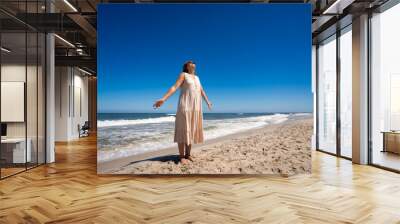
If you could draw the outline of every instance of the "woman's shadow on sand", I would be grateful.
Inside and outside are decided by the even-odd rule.
[[[152,158],[139,160],[131,162],[127,165],[132,165],[143,162],[164,162],[162,163],[169,162],[175,162],[173,163],[178,164],[180,160],[179,155],[167,155],[163,156],[160,156]]]

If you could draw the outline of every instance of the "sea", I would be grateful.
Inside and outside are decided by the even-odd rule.
[[[108,161],[116,159],[162,149],[177,145],[173,141],[174,131],[175,113],[98,113],[98,140],[98,162]],[[208,140],[260,127],[271,124],[277,124],[293,118],[305,116],[311,116],[311,113],[203,113],[203,119],[204,139]]]

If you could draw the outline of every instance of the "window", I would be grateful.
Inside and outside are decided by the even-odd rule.
[[[340,145],[340,154],[345,157],[352,158],[352,35],[351,26],[349,26],[341,31],[340,42]]]
[[[371,97],[370,101],[371,135],[372,146],[371,151],[371,159],[373,164],[393,169],[400,170],[400,82],[400,65],[399,61],[400,43],[400,33],[398,27],[398,21],[400,21],[400,4],[399,4],[381,13],[373,15],[371,19],[371,48],[372,69],[371,74]]]
[[[319,45],[318,50],[318,120],[318,149],[332,153],[336,153],[336,74],[336,36],[334,35]]]

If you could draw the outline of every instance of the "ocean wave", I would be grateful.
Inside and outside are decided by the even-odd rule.
[[[272,115],[263,115],[250,117],[219,120],[210,121],[210,125],[214,126],[213,128],[208,130],[205,128],[206,139],[211,139],[248,130],[261,127],[267,125],[272,124],[276,124],[281,123],[285,121],[289,118],[289,114],[274,114]]]
[[[161,123],[169,122],[173,122],[175,121],[175,117],[173,116],[168,116],[166,117],[150,118],[142,119],[128,120],[124,119],[118,120],[108,120],[98,121],[97,125],[99,126],[97,127],[105,127],[122,126],[133,125],[142,124]]]

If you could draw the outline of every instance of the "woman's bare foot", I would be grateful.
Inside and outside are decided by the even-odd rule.
[[[189,154],[189,156],[185,156],[185,159],[190,161],[193,162],[194,162],[193,157],[192,158]]]
[[[180,157],[180,163],[184,165],[187,164],[188,164],[188,160],[184,157]]]

